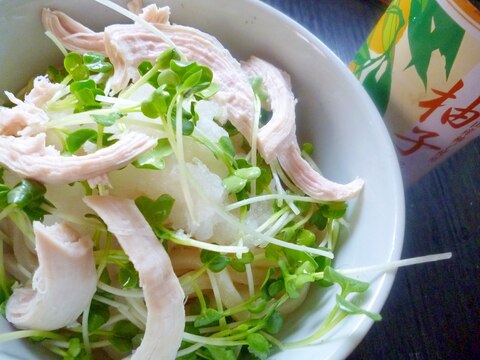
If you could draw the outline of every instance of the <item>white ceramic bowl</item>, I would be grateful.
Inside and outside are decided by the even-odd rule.
[[[160,0],[159,4],[171,6],[173,22],[197,27],[216,36],[238,59],[246,59],[252,54],[267,59],[291,74],[295,94],[298,99],[297,112],[298,134],[304,140],[315,144],[315,158],[326,177],[339,182],[347,182],[358,176],[364,179],[366,184],[362,195],[350,205],[348,216],[351,226],[349,233],[344,232],[344,241],[335,260],[337,269],[384,263],[400,258],[404,228],[404,203],[402,181],[395,152],[382,120],[366,93],[342,62],[322,43],[305,29],[284,15],[257,0]],[[45,6],[62,10],[93,29],[100,30],[104,25],[116,22],[129,22],[125,18],[91,0],[77,1],[53,0],[0,0],[0,90],[17,90],[33,75],[45,69],[47,65],[59,62],[60,54],[53,44],[44,36],[40,21],[40,9]],[[366,334],[372,323],[366,316],[353,316],[344,321],[321,344],[275,354],[274,359],[344,359]],[[323,290],[316,287],[310,294],[302,309],[289,317],[285,325],[285,339],[299,339],[310,334],[326,315],[325,308],[333,307],[335,289]],[[371,311],[380,311],[386,299],[394,279],[394,273],[361,275],[362,280],[372,281],[371,287],[361,301],[361,305]],[[0,352],[11,358],[29,359],[41,357],[38,349],[24,342],[1,343]],[[11,329],[5,320],[0,318],[0,332]]]

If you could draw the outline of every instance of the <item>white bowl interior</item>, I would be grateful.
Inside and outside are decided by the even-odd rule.
[[[350,231],[343,233],[344,241],[335,261],[336,268],[346,268],[383,263],[400,258],[404,226],[404,205],[402,181],[395,152],[382,120],[365,91],[340,60],[312,34],[282,14],[258,1],[252,0],[233,1],[229,0],[162,0],[157,3],[171,6],[173,22],[197,27],[217,37],[239,60],[246,59],[253,54],[272,62],[290,74],[297,99],[297,125],[300,138],[315,144],[315,158],[326,178],[345,183],[358,176],[365,180],[365,188],[360,197],[351,203],[349,211]],[[12,1],[0,0],[0,63],[3,69],[0,73],[0,90],[18,90],[32,76],[45,70],[48,65],[58,63],[62,57],[59,52],[43,33],[40,21],[40,8],[45,7],[62,10],[86,25],[100,31],[105,24],[130,21],[93,1],[38,0],[34,2],[23,0]],[[309,358],[337,359],[346,357],[363,337],[371,326],[371,321],[363,315],[347,318],[322,344],[275,354],[274,359]],[[323,290],[315,287],[302,308],[287,319],[285,335],[287,339],[299,339],[309,335],[318,325],[334,302],[333,294],[337,289]],[[371,311],[379,311],[387,297],[394,278],[394,272],[381,275],[367,274],[358,278],[373,282],[367,294],[359,300],[360,304]],[[33,358],[32,347],[22,341],[2,344],[0,352],[21,358]],[[0,319],[0,332],[11,329],[4,319]]]

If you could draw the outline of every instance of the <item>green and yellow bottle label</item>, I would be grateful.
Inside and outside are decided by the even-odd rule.
[[[407,185],[415,181],[462,146],[480,134],[480,11],[466,0],[394,0],[391,4],[351,63],[350,68],[368,91],[386,122],[397,150],[404,177]]]

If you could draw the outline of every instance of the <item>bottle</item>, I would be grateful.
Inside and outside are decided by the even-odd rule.
[[[480,10],[467,0],[393,0],[390,5],[350,64],[350,68],[369,93],[385,121],[396,148],[405,184],[410,185],[480,134]]]

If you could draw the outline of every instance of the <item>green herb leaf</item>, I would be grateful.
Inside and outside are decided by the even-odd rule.
[[[248,180],[254,180],[258,178],[261,174],[261,171],[259,167],[251,167],[247,168],[244,168],[238,169],[234,171],[234,175],[243,179]]]
[[[228,266],[230,262],[230,258],[228,256],[212,251],[202,250],[200,254],[200,259],[203,264],[208,266],[209,270],[217,273],[221,271],[227,266]]]
[[[113,69],[112,65],[103,54],[92,52],[88,52],[83,55],[83,61],[85,65],[90,71],[98,73],[107,73]]]
[[[324,280],[330,281],[330,282],[339,284],[342,289],[342,296],[345,296],[351,293],[355,292],[360,293],[366,291],[370,285],[368,283],[347,277],[339,273],[329,266],[327,266],[324,271]]]
[[[196,319],[193,325],[197,328],[212,324],[225,316],[224,314],[216,310],[211,308],[208,308],[200,314]]]
[[[314,245],[316,241],[316,234],[311,231],[307,229],[303,229],[299,231],[299,232],[296,240],[299,245],[309,246],[309,247]]]
[[[320,230],[324,230],[325,229],[328,222],[328,221],[327,217],[325,217],[322,211],[322,209],[319,209],[315,211],[309,221],[309,222],[315,226]]]
[[[0,184],[0,209],[1,209],[5,208],[8,204],[8,196],[7,196],[10,189],[8,186],[4,184]]]
[[[261,298],[257,299],[253,302],[247,306],[247,310],[253,314],[258,314],[264,311],[266,307],[267,304],[267,300],[264,298]]]
[[[262,105],[265,105],[268,100],[268,94],[263,84],[263,79],[260,77],[253,77],[255,78],[250,78],[249,81],[254,92],[258,97]]]
[[[114,112],[106,115],[96,114],[89,115],[95,120],[95,122],[98,124],[105,127],[111,126],[118,120],[126,115],[126,114],[118,112]]]
[[[133,341],[136,336],[142,331],[130,322],[126,320],[122,320],[115,323],[112,329],[112,334],[109,338],[111,343],[119,352],[124,353],[128,353],[132,351],[134,346]]]
[[[67,352],[73,359],[77,357],[81,353],[82,349],[82,344],[80,340],[80,339],[75,337],[75,338],[70,339],[68,343],[68,347]]]
[[[302,146],[302,152],[310,156],[313,154],[313,149],[314,151],[313,144],[309,143],[304,143]]]
[[[67,136],[65,141],[66,145],[66,150],[72,154],[79,150],[83,144],[84,144],[88,141],[92,141],[97,138],[97,132],[92,129],[81,129],[71,133]]]
[[[247,180],[244,179],[234,175],[233,175],[223,179],[222,183],[226,190],[230,193],[238,193],[242,190],[244,189],[247,184]]]
[[[218,144],[223,151],[232,159],[234,158],[236,154],[235,151],[233,144],[230,138],[226,136],[222,136],[218,141]]]
[[[285,288],[284,281],[281,279],[274,281],[269,284],[267,289],[269,297],[272,298],[274,298],[278,296]]]
[[[336,294],[336,302],[339,308],[343,311],[351,315],[357,315],[361,314],[366,315],[375,321],[380,321],[382,320],[382,316],[378,313],[374,313],[361,308],[351,302],[344,297],[338,294]]]
[[[150,118],[154,119],[160,117],[165,118],[170,103],[172,99],[169,92],[165,91],[164,87],[160,87],[151,93],[149,98],[145,100],[141,103],[141,110],[144,115]]]
[[[119,275],[119,282],[122,287],[125,288],[131,289],[132,288],[139,288],[139,275],[137,271],[131,262],[128,262],[128,263],[120,268]]]
[[[154,201],[144,196],[139,197],[135,201],[136,205],[152,228],[161,227],[168,217],[170,213],[173,206],[175,200],[171,196],[167,194],[163,194]]]
[[[11,190],[8,192],[7,197],[8,204],[16,204],[18,208],[23,208],[29,205],[35,204],[38,205],[44,201],[43,197],[46,192],[46,189],[44,185],[34,180],[24,179]]]
[[[148,61],[144,61],[140,63],[137,68],[139,72],[142,77],[149,71],[153,68],[153,65]],[[158,88],[157,78],[156,77],[155,75],[151,76],[147,81],[149,84],[155,88]]]
[[[96,330],[106,323],[109,320],[110,316],[109,306],[95,300],[92,300],[90,307],[88,319],[88,332],[92,332]]]
[[[157,78],[157,86],[160,86],[164,85],[176,87],[180,82],[180,77],[173,71],[169,69],[167,69],[161,72],[160,72]]]
[[[254,258],[254,257],[253,253],[249,251],[250,252],[244,253],[242,253],[241,259],[236,256],[231,257],[230,265],[233,269],[239,272],[245,272],[246,268],[246,264],[249,264],[253,262]]]
[[[144,153],[134,160],[133,165],[138,168],[150,169],[157,170],[162,170],[165,166],[165,158],[173,154],[173,150],[170,145],[168,139],[159,139],[156,145],[153,149],[148,151]]]
[[[347,203],[345,202],[330,202],[327,206],[327,204],[321,206],[320,209],[321,212],[324,217],[332,219],[337,219],[342,217],[345,215],[347,207]]]
[[[68,73],[72,76],[75,81],[89,79],[90,73],[88,69],[83,62],[83,57],[79,54],[74,52],[70,52],[65,56],[64,61],[64,67]]]
[[[175,48],[171,48],[166,50],[162,53],[159,56],[156,60],[156,64],[158,65],[160,69],[165,69],[169,67],[172,60],[180,60],[181,58],[180,54],[178,52]]]
[[[265,360],[268,356],[271,346],[267,339],[262,335],[258,333],[252,333],[247,336],[246,340],[248,344],[248,351],[262,360]]]
[[[226,347],[207,345],[205,345],[205,347],[208,351],[211,356],[212,356],[212,360],[236,360],[237,358],[236,353],[235,355],[234,349]]]
[[[48,72],[46,72],[49,79],[52,83],[61,83],[66,76],[67,74],[67,72],[63,69],[60,70],[53,66],[48,66],[47,71]]]
[[[283,326],[283,318],[281,314],[276,310],[274,310],[270,316],[266,319],[265,325],[265,329],[268,333],[272,334],[276,334],[280,331],[282,326]]]

